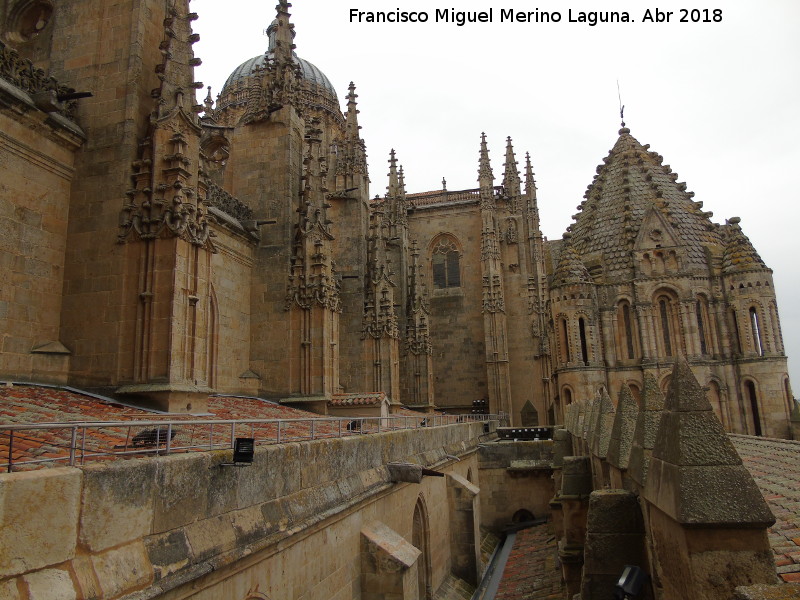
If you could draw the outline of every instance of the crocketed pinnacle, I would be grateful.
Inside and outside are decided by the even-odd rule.
[[[521,195],[521,186],[520,177],[514,152],[511,137],[507,137],[506,153],[505,157],[503,186],[505,190],[505,194],[510,197],[515,197]]]
[[[525,177],[525,191],[528,196],[533,199],[534,203],[536,200],[536,185],[530,156],[530,152],[526,152]]]
[[[357,108],[357,100],[358,96],[355,92],[356,88],[355,84],[351,81],[349,85],[349,92],[347,98],[346,136],[348,140],[358,140],[360,137],[359,131],[361,128],[358,122],[358,115],[360,111]]]
[[[553,274],[552,287],[557,287],[575,284],[592,284],[593,280],[574,247],[571,234],[567,233],[563,235],[564,240],[557,268]]]
[[[482,189],[487,188],[492,188],[494,181],[493,173],[491,167],[485,133],[481,133],[481,141],[479,167],[479,184]]]
[[[395,150],[391,148],[389,163],[389,171],[388,175],[389,179],[389,184],[387,188],[387,197],[396,198],[399,196],[399,182],[397,164]]]
[[[173,0],[164,21],[164,36],[159,46],[163,59],[156,67],[156,72],[161,85],[152,92],[158,106],[158,116],[162,118],[177,108],[182,110],[191,120],[195,122],[195,90],[203,87],[202,83],[194,81],[194,67],[202,62],[194,57],[192,46],[199,39],[199,35],[192,33],[191,21],[197,16],[189,11],[188,0]]]
[[[274,57],[277,63],[292,63],[292,52],[295,48],[293,41],[295,35],[294,26],[290,21],[290,16],[289,9],[292,5],[286,0],[279,0],[276,10],[277,14],[276,18],[270,26],[268,30],[268,34],[270,38],[270,50],[274,50]],[[274,48],[271,46],[274,42]]]
[[[701,211],[702,204],[692,200],[694,194],[686,191],[686,184],[677,182],[678,177],[656,152],[649,151],[649,146],[640,144],[631,134],[627,127],[623,127],[614,146],[597,170],[597,174],[586,193],[575,222],[570,227],[576,249],[583,256],[599,259],[604,266],[604,275],[609,281],[627,280],[633,275],[633,259],[631,251],[640,238],[640,231],[646,223],[652,223],[647,216],[657,210],[662,227],[652,226],[652,232],[647,232],[647,240],[660,235],[668,237],[665,226],[675,243],[686,247],[684,268],[704,273],[708,268],[706,247],[710,245],[720,247],[723,242],[717,227],[710,220],[711,213]]]
[[[727,241],[722,259],[722,267],[724,273],[730,273],[768,269],[748,238],[741,230],[739,217],[734,217],[727,220],[725,228],[727,235]]]

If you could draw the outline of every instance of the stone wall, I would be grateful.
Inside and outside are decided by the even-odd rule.
[[[0,79],[0,271],[3,275],[0,297],[0,377],[65,383],[69,366],[69,350],[61,343],[59,331],[69,208],[69,192],[74,173],[75,154],[83,141],[83,134],[77,126],[60,115],[38,110],[29,94]]]
[[[553,441],[521,441],[516,442],[498,442],[481,446],[479,453],[480,485],[483,491],[480,495],[482,525],[497,531],[511,524],[515,514],[522,509],[529,512],[537,519],[549,516],[550,512],[549,503],[554,494],[552,478]]]
[[[476,446],[483,433],[483,424],[464,424],[450,426],[259,447],[252,466],[240,468],[219,466],[231,458],[230,452],[194,453],[147,459],[97,463],[81,468],[64,468],[0,475],[0,590],[10,590],[10,599],[67,598],[247,598],[259,593],[269,598],[349,599],[362,597],[362,530],[378,531],[385,526],[409,542],[417,536],[427,548],[414,568],[426,568],[429,586],[435,591],[449,575],[452,567],[452,545],[438,541],[451,539],[452,503],[448,494],[448,477],[425,477],[421,483],[391,483],[386,463],[413,461],[456,476],[456,484],[471,477],[478,486]],[[415,530],[414,511],[421,505],[424,527]],[[26,518],[32,510],[38,518]]]

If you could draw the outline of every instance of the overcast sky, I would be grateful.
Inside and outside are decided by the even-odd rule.
[[[619,0],[584,2],[508,0],[429,2],[406,0],[297,0],[291,9],[297,54],[322,69],[344,99],[350,80],[357,86],[362,132],[369,155],[372,195],[385,193],[388,152],[394,147],[405,170],[408,192],[440,189],[443,176],[450,190],[476,188],[480,132],[486,131],[495,175],[501,179],[506,136],[511,136],[521,167],[527,150],[531,153],[537,180],[543,233],[554,240],[567,228],[596,169],[616,140],[619,124],[618,80],[627,124],[640,143],[649,143],[720,223],[733,216],[742,217],[741,226],[774,274],[783,331],[796,397],[800,386],[800,280],[796,263],[800,254],[800,219],[796,175],[800,170],[800,3],[796,0],[728,0],[705,4],[664,0],[652,4]],[[192,0],[191,7],[200,17],[193,29],[202,36],[194,51],[204,61],[195,74],[216,95],[230,72],[242,62],[267,50],[264,31],[275,16],[275,2],[259,0]],[[350,9],[365,11],[426,11],[428,23],[359,23],[350,21]],[[459,11],[493,11],[493,22],[461,25],[435,21],[436,10],[456,6]],[[633,23],[569,23],[570,14],[599,9],[628,13]],[[561,12],[561,22],[500,22],[503,10]],[[722,9],[721,22],[679,23],[683,9]],[[646,8],[673,12],[669,22],[643,23]]]

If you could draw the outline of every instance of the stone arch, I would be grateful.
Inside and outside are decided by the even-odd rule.
[[[512,523],[517,524],[534,521],[535,520],[535,516],[532,512],[524,508],[520,508],[522,509],[517,510],[512,517]]]
[[[431,266],[431,279],[434,289],[461,288],[462,275],[461,277],[463,249],[456,236],[450,233],[443,232],[436,235],[429,245],[429,258]]]
[[[421,600],[431,600],[432,596],[430,532],[428,513],[424,497],[421,493],[417,499],[414,509],[412,521],[412,543],[421,553],[417,561],[418,569],[418,598]]]

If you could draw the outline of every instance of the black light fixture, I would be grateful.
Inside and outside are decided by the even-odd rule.
[[[626,565],[615,586],[614,595],[617,600],[633,600],[640,597],[645,583],[647,579],[647,575],[639,566]]]
[[[220,466],[248,466],[253,464],[255,440],[254,438],[236,438],[235,440],[233,456],[233,462],[229,463],[220,463]]]

